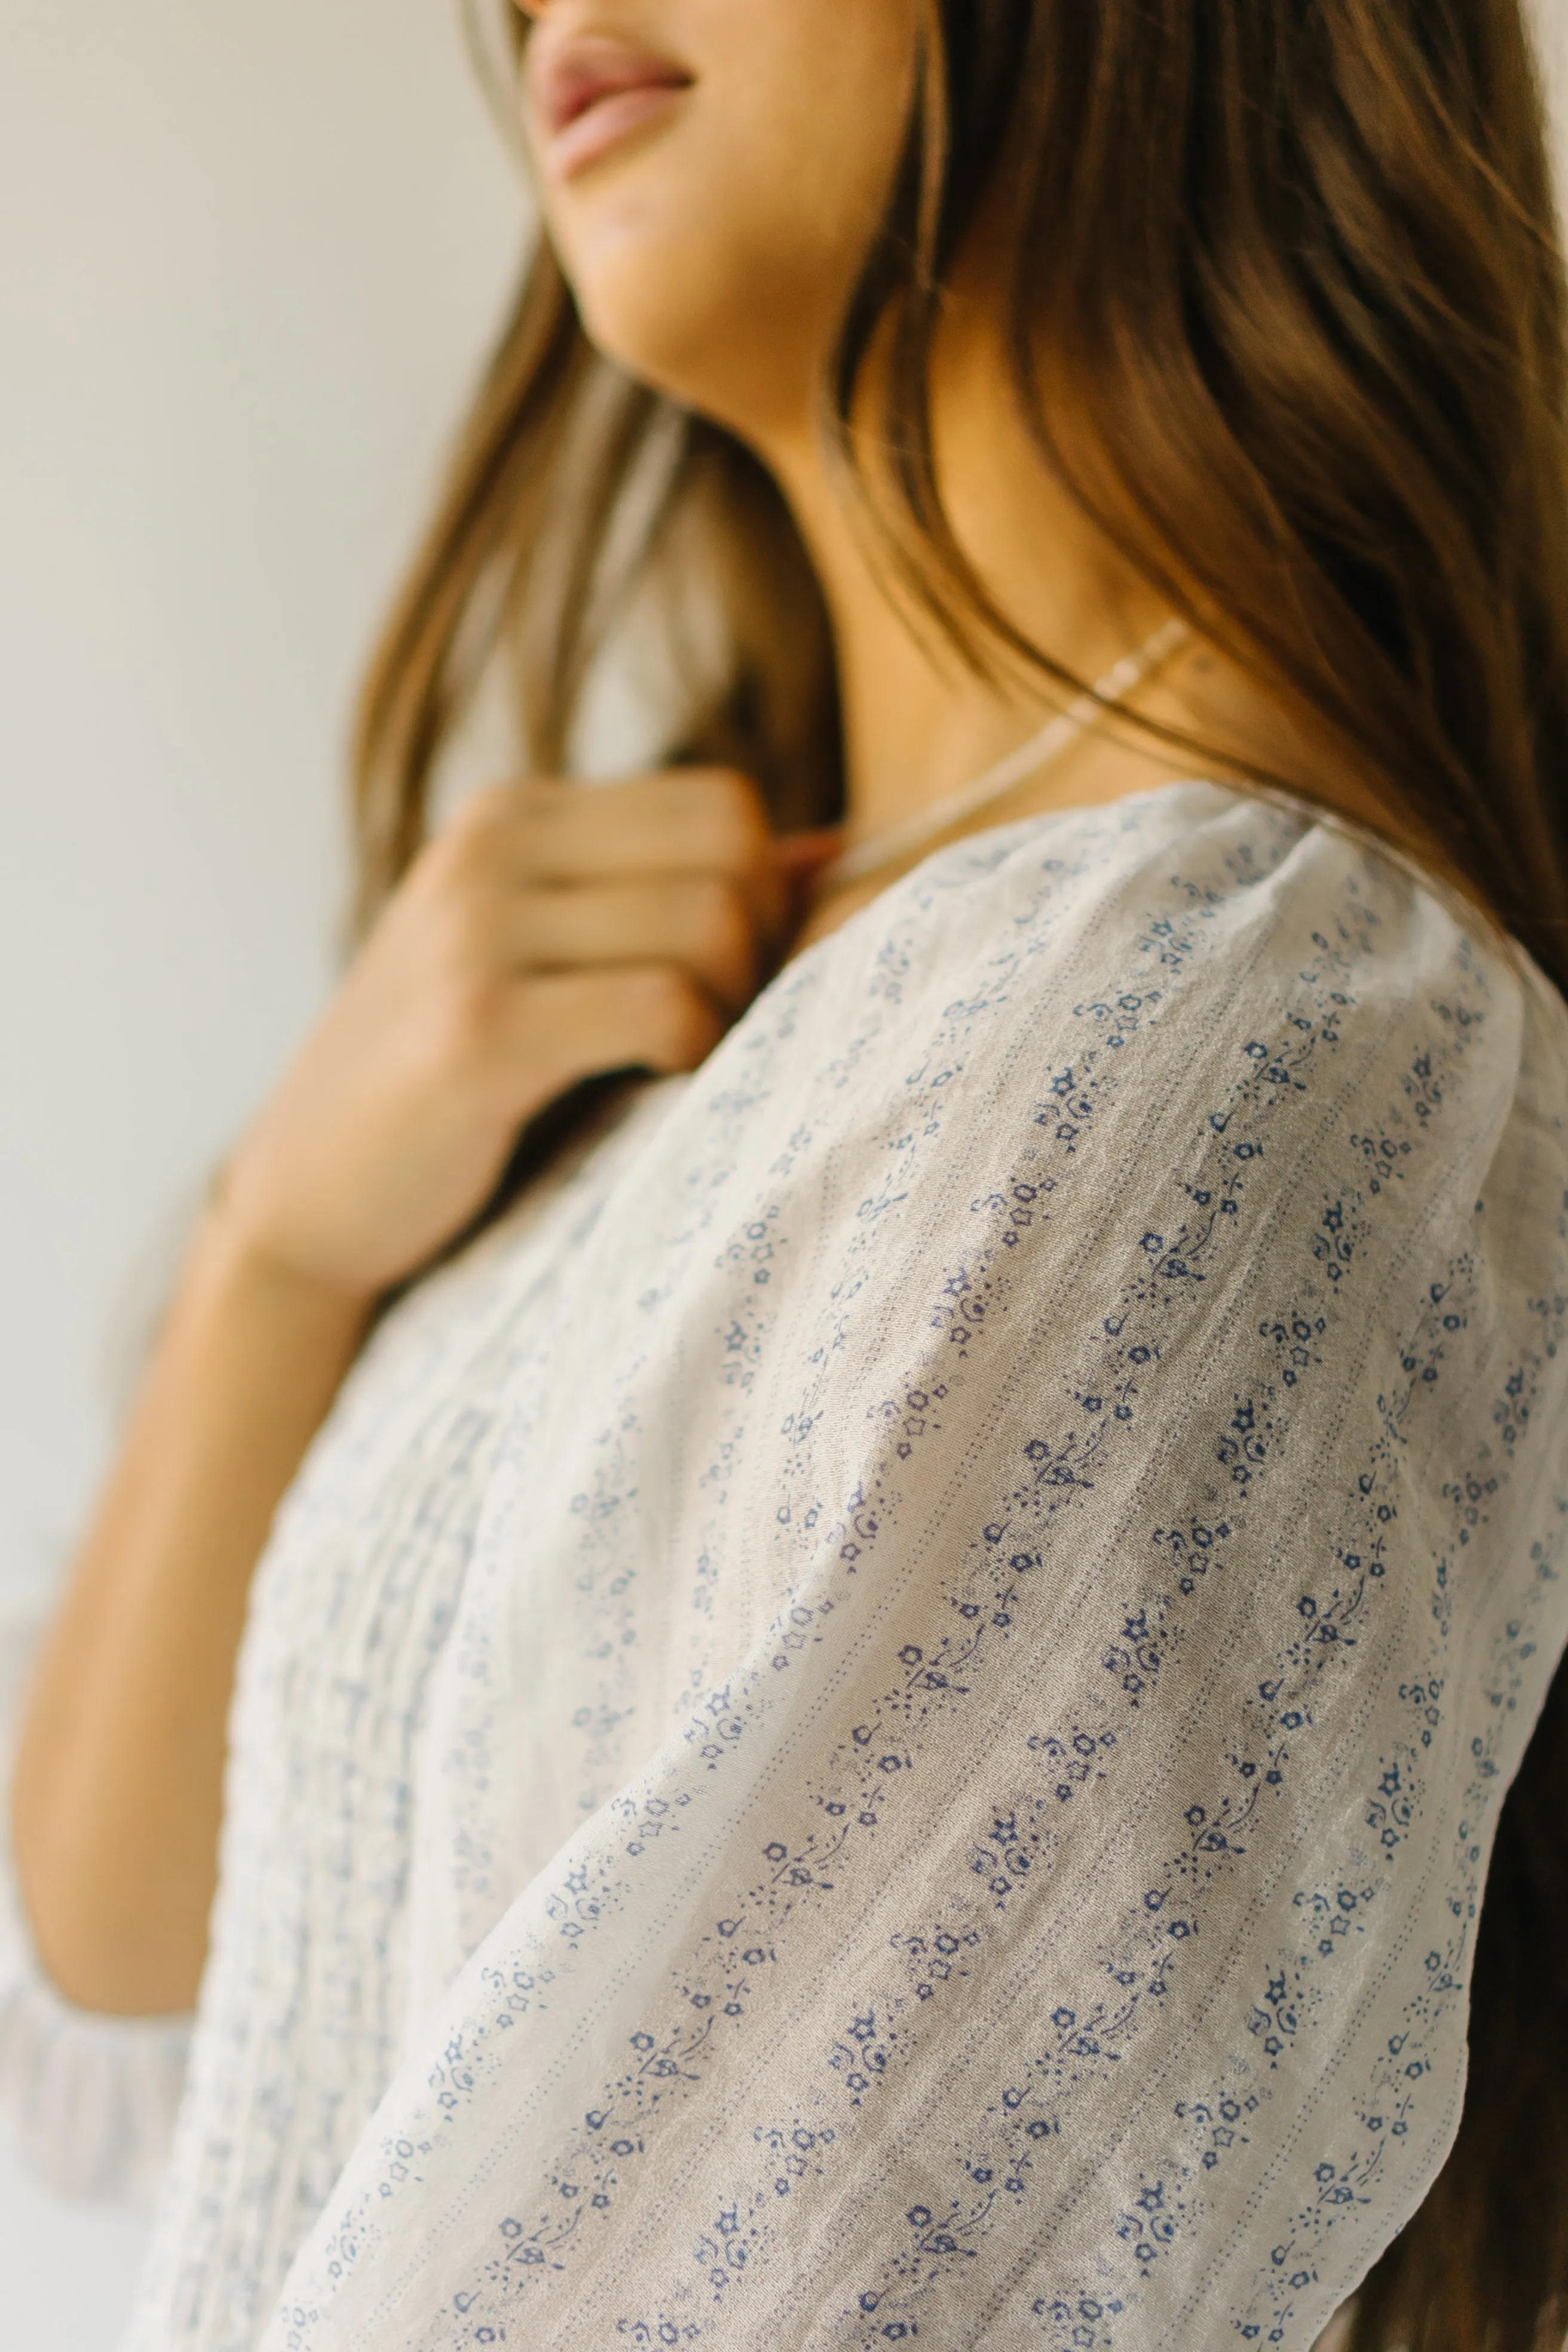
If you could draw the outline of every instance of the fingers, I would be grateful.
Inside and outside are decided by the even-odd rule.
[[[523,864],[531,880],[568,884],[637,871],[734,870],[766,862],[770,835],[760,796],[749,781],[729,772],[691,769],[589,786],[539,780],[473,794],[452,822],[451,833],[479,840],[491,854]]]
[[[382,913],[346,981],[244,1146],[246,1232],[264,1256],[350,1288],[378,1290],[424,1264],[482,1207],[521,1127],[581,1078],[635,1066],[666,1074],[697,1068],[750,1000],[757,983],[762,932],[757,908],[788,905],[755,791],[736,778],[681,774],[591,792],[542,785],[486,794],[423,852]]]
[[[713,873],[731,877],[744,893],[759,932],[771,941],[787,916],[787,895],[774,864],[772,838],[761,794],[751,781],[730,771],[692,768],[595,786],[540,781],[475,794],[450,828],[454,849],[527,884],[566,886],[635,877]]]
[[[719,1043],[725,1024],[713,1003],[686,972],[672,965],[650,964],[528,977],[516,982],[496,1012],[485,1053],[509,1112],[521,1120],[579,1080],[615,1069],[642,1067],[665,1075],[695,1070]]]
[[[509,895],[502,912],[512,964],[546,971],[603,966],[678,965],[733,1018],[742,1011],[755,994],[759,974],[758,940],[752,911],[738,880],[712,872],[675,874],[648,880],[610,880],[592,887],[531,888]]]
[[[817,846],[801,842],[780,856],[756,786],[727,771],[679,770],[597,787],[533,782],[474,795],[420,859],[389,916],[388,955],[423,975],[417,1001],[451,1009],[437,1053],[479,1085],[489,1108],[520,1119],[581,1078],[631,1066],[666,1072],[696,1068],[750,1002],[784,940],[802,874],[820,859]]]

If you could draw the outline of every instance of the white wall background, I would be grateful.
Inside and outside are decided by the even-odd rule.
[[[340,754],[352,678],[516,259],[524,215],[516,175],[470,79],[454,0],[0,0],[0,1590],[47,1582],[71,1537],[110,1424],[110,1336],[150,1255],[323,992],[340,892]],[[52,2204],[0,2149],[0,2348],[104,2352],[118,2332],[142,2239],[134,2223]]]

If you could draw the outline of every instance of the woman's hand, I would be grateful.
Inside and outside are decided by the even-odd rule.
[[[38,1949],[60,1990],[84,2007],[139,2014],[184,2008],[195,1995],[216,1875],[227,1710],[250,1578],[278,1502],[356,1351],[377,1295],[428,1260],[485,1202],[525,1121],[582,1076],[632,1065],[669,1072],[696,1066],[748,1002],[781,942],[795,879],[832,849],[831,836],[773,845],[755,788],[732,774],[691,770],[593,790],[533,783],[480,796],[426,849],[394,898],[335,1002],[235,1154],[161,1332],[123,1444],[34,1681],[16,1766],[14,1809],[17,1864]]]
[[[490,1194],[524,1122],[582,1077],[634,1065],[662,1073],[694,1069],[751,1000],[780,947],[789,910],[789,854],[776,856],[757,788],[732,772],[690,769],[594,788],[536,782],[478,794],[423,852],[383,915],[336,999],[230,1160],[217,1216],[243,1255],[340,1293],[368,1299],[414,1272],[468,1222]]]

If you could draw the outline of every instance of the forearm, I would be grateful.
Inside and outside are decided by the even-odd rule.
[[[35,1676],[17,1756],[13,1803],[17,1868],[39,1955],[62,1993],[83,2007],[124,2014],[153,2014],[187,2008],[200,1980],[216,1873],[226,1718],[250,1577],[278,1504],[358,1348],[369,1302],[304,1280],[247,1254],[215,1218],[200,1236],[148,1372],[116,1466]]]

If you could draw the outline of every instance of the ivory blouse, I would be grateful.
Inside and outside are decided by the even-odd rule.
[[[1099,811],[1037,817],[942,851],[782,972],[694,1079],[648,1088],[616,1129],[385,1319],[305,1464],[258,1574],[235,1710],[220,1895],[180,2116],[128,2352],[416,2352],[661,2346],[1165,2352],[1256,2343],[1305,2348],[1419,2201],[1451,2143],[1464,2088],[1467,1983],[1495,1818],[1568,1632],[1568,1013],[1542,979],[1385,854],[1294,806],[1184,783]],[[97,2185],[151,2159],[180,2054],[176,2032],[71,2018],[17,1953],[4,2015],[4,2072],[53,2164]]]

